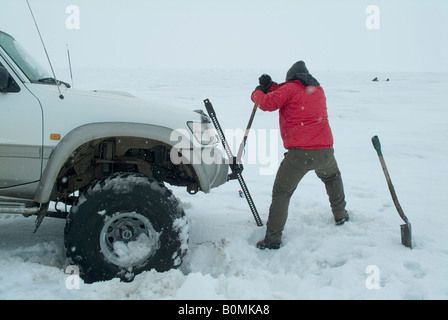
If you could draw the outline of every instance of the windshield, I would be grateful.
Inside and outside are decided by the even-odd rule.
[[[30,55],[26,51],[16,40],[9,35],[5,33],[0,31],[0,46],[16,64],[32,83],[43,79],[51,77],[49,73]]]

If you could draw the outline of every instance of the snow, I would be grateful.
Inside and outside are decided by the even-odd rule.
[[[179,256],[179,254],[183,254],[188,251],[189,231],[188,219],[185,215],[180,218],[175,219],[173,222],[173,230],[180,233],[179,234],[180,248],[180,253],[176,252],[172,257],[175,266],[177,266],[181,265],[182,261],[181,256]],[[181,210],[181,204],[180,202],[178,209],[179,210]]]
[[[123,241],[118,241],[113,244],[113,248],[114,252],[117,256],[117,260],[120,265],[130,267],[140,262],[145,258],[151,256],[153,248],[158,246],[158,239],[151,239],[147,234],[143,233],[138,236],[137,240],[126,243]]]
[[[37,233],[33,234],[35,218],[0,214],[0,299],[362,299],[448,299],[448,222],[447,209],[448,117],[448,75],[440,73],[383,73],[359,72],[335,73],[313,72],[326,91],[330,121],[335,140],[335,154],[342,173],[351,221],[341,226],[335,227],[323,183],[312,173],[305,176],[292,198],[282,246],[279,250],[258,250],[254,244],[264,236],[265,227],[257,227],[245,199],[239,196],[240,185],[234,180],[206,194],[189,195],[184,188],[171,187],[175,196],[182,201],[189,225],[189,250],[180,268],[161,273],[148,271],[136,276],[133,282],[125,283],[117,279],[91,284],[67,285],[70,275],[63,247],[64,220],[46,218]],[[209,98],[215,108],[222,128],[245,130],[253,105],[249,97],[262,73],[269,73],[275,81],[282,82],[288,66],[283,70],[152,70],[96,69],[74,70],[75,86],[79,88],[128,91],[141,98],[183,107],[192,110],[203,108],[203,100]],[[246,164],[243,175],[262,219],[266,223],[275,171],[285,151],[280,140],[272,141],[270,134],[265,135],[270,148],[262,149],[260,129],[274,134],[278,128],[278,113],[264,113],[259,110],[256,115],[247,148],[257,146],[247,155],[259,161]],[[379,135],[384,156],[401,205],[412,225],[413,250],[401,245],[399,225],[403,223],[394,206],[376,153],[370,140],[373,135]],[[56,70],[60,79],[68,79],[67,70]],[[240,142],[235,140],[231,148],[236,153]],[[371,82],[377,76],[380,82]]]

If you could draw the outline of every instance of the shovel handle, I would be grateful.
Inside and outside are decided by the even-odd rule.
[[[374,136],[373,138],[372,136],[372,142],[374,147],[378,154],[379,159],[385,176],[393,201],[398,212],[400,216],[407,225],[409,222],[399,202],[388,170],[382,153],[381,150],[381,145],[378,136]]]
[[[372,141],[373,145],[379,156],[382,156],[381,147],[381,146],[378,136],[374,135],[376,136],[372,137]]]

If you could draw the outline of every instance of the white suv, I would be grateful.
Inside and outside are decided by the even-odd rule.
[[[221,161],[201,161],[203,154],[222,155],[217,147],[218,141],[213,135],[205,134],[211,127],[209,118],[201,111],[189,111],[164,105],[157,105],[140,100],[126,93],[76,90],[69,85],[50,76],[20,45],[12,36],[0,31],[0,213],[16,213],[28,216],[36,214],[36,229],[45,216],[59,216],[67,219],[65,231],[65,243],[68,257],[78,266],[85,281],[91,282],[119,277],[127,281],[140,272],[154,268],[161,272],[180,265],[187,249],[188,233],[187,222],[181,203],[163,183],[186,187],[189,193],[206,192],[227,182],[229,165],[221,157]],[[49,203],[59,204],[56,210],[49,210]]]

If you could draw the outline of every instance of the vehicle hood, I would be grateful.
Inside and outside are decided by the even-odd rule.
[[[128,93],[120,91],[67,89],[62,85],[60,88],[64,98],[60,100],[58,88],[54,85],[31,84],[26,84],[30,90],[38,99],[41,105],[45,127],[51,126],[52,131],[65,134],[75,128],[85,124],[107,122],[126,122],[144,124],[149,124],[173,129],[186,129],[188,121],[201,121],[201,116],[197,112],[163,104],[155,103],[140,99]]]

